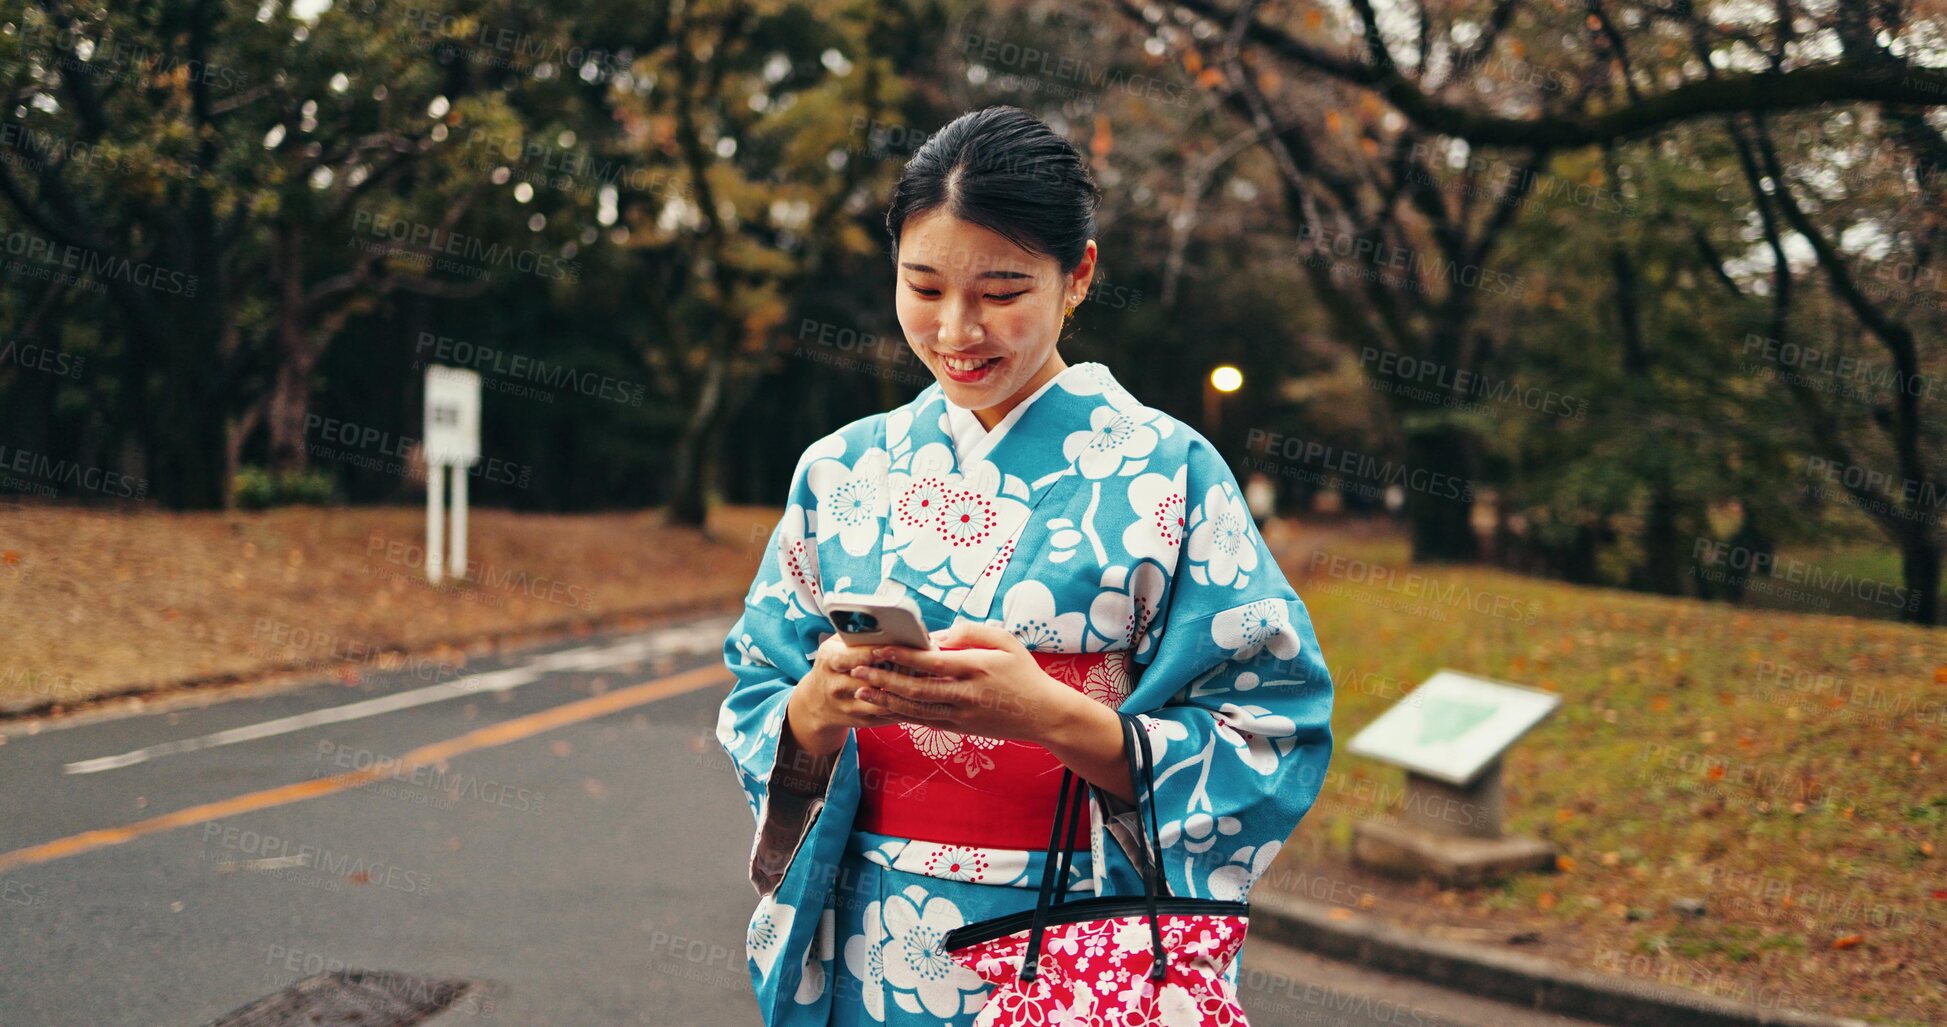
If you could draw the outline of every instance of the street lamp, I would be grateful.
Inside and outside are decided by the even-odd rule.
[[[1221,435],[1220,414],[1220,403],[1222,396],[1236,391],[1242,387],[1243,373],[1233,365],[1224,364],[1212,369],[1207,379],[1204,394],[1204,421],[1205,429],[1213,439]]]

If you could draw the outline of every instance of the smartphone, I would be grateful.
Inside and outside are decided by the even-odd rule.
[[[841,638],[849,645],[897,645],[926,650],[935,648],[915,602],[909,597],[838,593],[827,593],[822,604]],[[911,674],[910,669],[891,661],[876,661],[873,667]]]
[[[935,648],[917,605],[910,597],[837,593],[828,593],[823,600],[823,608],[842,639],[849,645],[895,645],[925,650]]]

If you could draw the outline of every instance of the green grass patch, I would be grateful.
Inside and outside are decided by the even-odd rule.
[[[1397,813],[1404,772],[1343,752],[1345,742],[1432,673],[1448,668],[1556,692],[1564,705],[1512,749],[1505,761],[1508,831],[1547,838],[1566,856],[1564,872],[1460,891],[1459,913],[1514,914],[1573,926],[1590,953],[1651,954],[1791,984],[1790,996],[1808,1007],[1853,1001],[1882,1015],[1947,1022],[1947,989],[1906,987],[1898,981],[1947,980],[1947,871],[1940,846],[1947,817],[1947,632],[1877,619],[1772,611],[1539,580],[1480,566],[1410,565],[1403,537],[1334,538],[1286,569],[1312,616],[1336,689],[1334,728],[1339,747],[1319,803],[1301,831],[1345,853],[1350,822]],[[1848,546],[1799,556],[1829,570],[1898,582],[1898,568],[1881,549]],[[1701,902],[1708,913],[1694,920],[1672,910],[1679,899]]]

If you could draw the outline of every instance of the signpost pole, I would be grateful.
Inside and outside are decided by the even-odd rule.
[[[443,495],[445,488],[445,467],[444,463],[428,462],[427,467],[426,487],[427,491],[426,570],[428,580],[436,585],[442,580],[443,572],[442,562],[444,545],[443,532],[444,515],[443,504]]]
[[[443,500],[447,467],[453,468],[452,568],[456,579],[466,579],[468,572],[467,548],[468,468],[479,461],[480,377],[476,371],[429,364],[426,369],[424,401],[424,433],[421,450],[427,469],[427,577],[435,585],[443,578]]]
[[[452,549],[451,564],[453,575],[456,579],[464,579],[468,576],[467,547],[468,475],[466,466],[454,465],[452,476]]]

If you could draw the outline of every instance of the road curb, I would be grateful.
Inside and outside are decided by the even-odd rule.
[[[1687,1027],[1872,1027],[1868,1021],[1787,1010],[1746,1003],[1653,982],[1593,972],[1546,959],[1425,936],[1365,914],[1351,913],[1342,907],[1258,888],[1250,896],[1250,933],[1324,956],[1537,1010],[1630,1027],[1658,1027],[1679,1022]]]

